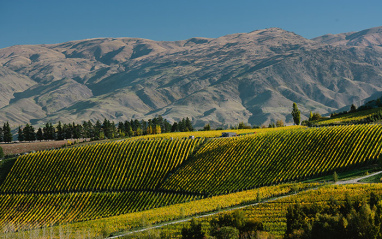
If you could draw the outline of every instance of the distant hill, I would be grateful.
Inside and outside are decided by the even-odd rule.
[[[357,32],[332,35],[327,35],[310,40],[290,32],[277,28],[273,28],[229,35],[214,39],[204,38],[192,38],[187,40],[168,42],[134,38],[105,38],[91,39],[48,45],[21,45],[0,49],[0,122],[9,121],[13,127],[30,122],[37,125],[47,121],[78,122],[105,118],[117,121],[151,118],[159,114],[170,121],[190,117],[196,127],[201,127],[209,121],[213,127],[236,124],[241,121],[255,125],[266,124],[279,119],[292,123],[291,113],[292,101],[298,104],[304,119],[313,111],[323,114],[331,112],[354,103],[358,105],[366,99],[382,91],[382,27]]]

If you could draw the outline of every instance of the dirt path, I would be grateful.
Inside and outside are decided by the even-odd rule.
[[[382,172],[382,171],[378,171],[378,172],[373,173],[365,176],[354,179],[349,180],[345,181],[339,181],[335,183],[339,185],[344,184],[350,184],[361,183],[363,182],[358,182],[361,180],[366,178],[371,177],[375,175],[381,174]]]
[[[169,222],[153,226],[148,227],[141,229],[128,232],[127,232],[123,234],[111,237],[106,238],[108,239],[112,239],[121,237],[129,235],[140,232],[143,232],[148,230],[160,228],[169,225],[185,222],[189,221],[193,218],[201,218],[210,216],[218,214],[218,213],[230,211],[244,208],[254,206],[261,204],[270,202],[295,195],[301,192],[316,190],[321,187],[314,187],[316,188],[311,188],[303,191],[299,191],[299,192],[278,197],[262,201],[262,202],[250,204],[242,206],[238,206],[227,209],[223,209],[219,211],[211,213],[198,216],[195,216],[191,218],[182,219]],[[352,184],[359,183],[358,181],[375,175],[380,174],[382,173],[382,171],[380,171],[361,177],[354,179],[343,181],[339,181],[335,184],[343,185],[344,184]]]

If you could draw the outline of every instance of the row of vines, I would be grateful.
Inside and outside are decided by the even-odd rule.
[[[156,140],[130,140],[83,146],[81,147],[48,151],[44,151],[33,153],[19,157],[6,178],[4,182],[0,187],[0,192],[6,193],[15,192],[70,192],[93,191],[107,191],[137,189],[153,189],[165,178],[166,174],[178,166],[192,153],[196,146],[202,143],[203,139],[186,140],[182,139],[178,140],[154,139]]]
[[[318,176],[323,175],[362,164],[374,163],[382,152],[382,125],[353,125],[349,126],[314,128],[308,128],[297,130],[287,130],[265,134],[227,139],[215,139],[205,144],[196,154],[193,161],[185,165],[162,184],[162,189],[173,190],[184,190],[196,192],[208,192],[214,194],[219,194],[266,185]]]
[[[148,192],[112,193],[91,193],[53,194],[49,195],[37,194],[27,194],[4,195],[0,197],[0,203],[6,206],[0,212],[0,238],[6,237],[17,238],[27,238],[31,235],[39,235],[35,238],[58,238],[61,231],[70,231],[68,238],[78,237],[78,232],[82,236],[93,238],[101,235],[103,229],[109,233],[128,230],[148,225],[196,215],[224,208],[245,204],[310,188],[320,186],[318,183],[300,184],[285,184],[261,188],[225,195],[215,196],[202,199],[184,194],[172,194]],[[47,225],[59,225],[50,227],[48,235],[44,236]],[[33,230],[19,232],[21,229],[44,228]],[[68,224],[65,223],[79,221],[80,222]],[[174,205],[168,204],[177,203]]]
[[[85,221],[99,218],[112,216],[150,209],[163,206],[190,201],[191,200],[199,199],[199,197],[190,195],[171,193],[163,193],[143,191],[133,191],[131,192],[97,193],[93,192],[52,194],[16,194],[0,195],[0,228],[7,226],[9,231],[14,231],[43,226],[49,226],[66,223],[80,221]]]

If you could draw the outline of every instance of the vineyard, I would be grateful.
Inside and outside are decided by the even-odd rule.
[[[367,123],[372,122],[374,117],[378,117],[381,113],[381,108],[376,108],[372,109],[366,110],[340,115],[342,114],[335,116],[331,117],[328,119],[323,119],[315,121],[314,121],[309,122],[313,125],[321,126],[326,125],[339,125],[350,124]]]
[[[348,126],[312,128],[300,127],[290,127],[236,131],[243,136],[228,138],[214,138],[221,135],[221,131],[192,132],[194,139],[163,134],[164,137],[137,137],[127,140],[90,144],[75,147],[42,151],[20,156],[12,166],[4,181],[0,185],[0,233],[22,231],[11,235],[22,239],[29,229],[50,227],[54,235],[61,233],[63,228],[84,232],[92,237],[99,236],[104,231],[109,233],[130,230],[149,223],[158,223],[257,201],[263,199],[292,192],[302,188],[314,187],[318,184],[284,184],[290,182],[313,178],[376,163],[382,151],[382,125],[352,125]],[[267,227],[269,231],[276,231],[286,225],[280,218],[278,224],[270,222]]]
[[[305,205],[311,205],[315,203],[321,205],[325,204],[332,199],[336,200],[340,203],[345,200],[345,195],[348,195],[352,201],[362,201],[364,198],[369,196],[371,192],[373,192],[378,195],[382,196],[382,185],[376,184],[355,184],[351,185],[343,185],[325,186],[318,189],[299,193],[299,194],[277,200],[270,202],[249,207],[239,210],[243,211],[246,218],[254,218],[259,219],[263,223],[265,231],[269,232],[273,235],[281,239],[286,230],[286,218],[287,208],[291,205],[297,203],[301,203]],[[172,225],[159,229],[163,235],[170,235],[174,238],[181,238],[181,229],[188,226],[190,222],[186,222]],[[206,234],[208,231],[209,221],[220,216],[217,215],[206,217],[199,220],[204,226]],[[223,212],[227,214],[232,212]]]
[[[137,207],[134,212],[100,219],[100,215],[92,218],[96,220],[87,221],[80,209],[76,208],[72,209],[66,208],[68,216],[60,214],[51,210],[56,218],[63,217],[69,222],[70,218],[74,219],[82,216],[81,222],[66,224],[61,223],[49,229],[49,238],[59,238],[60,232],[64,231],[67,238],[78,237],[79,233],[81,237],[92,238],[103,234],[102,230],[106,230],[108,233],[129,230],[143,226],[179,219],[186,217],[198,215],[224,208],[256,202],[260,199],[265,199],[319,186],[321,185],[317,183],[304,184],[301,183],[297,184],[285,184],[274,186],[266,187],[234,193],[226,195],[215,196],[198,200],[141,211]],[[24,214],[20,215],[15,209],[13,211],[20,221],[26,221],[30,224],[18,224],[16,219],[7,223],[3,220],[3,229],[0,233],[2,239],[1,232],[6,231],[13,232],[19,227],[39,228],[44,225],[36,222],[51,220],[48,213],[41,213],[37,210],[43,211],[36,206],[36,213],[27,213],[31,210],[26,210]],[[82,207],[91,215],[93,210],[105,211],[110,213],[111,210],[118,210],[119,206],[113,206],[111,201],[107,201],[111,198],[105,194],[107,198],[102,202],[107,202],[104,209],[99,202],[93,201],[95,208],[91,209],[92,205],[86,202]],[[27,238],[33,235],[37,238],[43,237],[46,228],[29,231],[22,231],[18,233],[13,233],[11,238]],[[158,201],[165,198],[162,196],[143,193],[141,199],[146,196],[150,196]],[[191,196],[179,195],[177,201],[185,200],[186,201],[191,200]],[[82,194],[81,197],[103,197],[100,195]],[[60,209],[58,205],[49,205],[49,209],[53,207]],[[74,197],[69,195],[62,195],[69,202],[66,198]],[[45,201],[41,195],[41,201],[39,205]],[[119,204],[128,205],[122,200]],[[174,201],[174,197],[166,196]],[[28,199],[17,199],[20,201]],[[25,219],[26,214],[29,220]]]
[[[194,140],[132,140],[90,145],[74,148],[37,152],[19,157],[4,182],[0,187],[0,192],[72,192],[95,191],[106,191],[136,189],[154,189],[165,178],[166,174],[182,163],[195,148],[198,144],[202,143],[203,139],[196,139]]]
[[[305,128],[302,126],[290,126],[286,127],[270,128],[248,129],[242,129],[220,130],[203,131],[185,132],[177,132],[169,133],[157,134],[141,136],[137,137],[138,138],[144,139],[161,138],[168,138],[166,139],[175,138],[187,138],[190,136],[208,138],[213,138],[222,136],[223,131],[224,132],[233,132],[238,134],[239,135],[243,135],[260,134],[278,131],[289,130],[294,129]]]
[[[214,194],[219,194],[266,185],[315,177],[341,170],[345,170],[355,166],[375,162],[382,151],[381,139],[382,135],[382,125],[358,125],[356,126],[347,126],[303,129],[277,132],[252,136],[226,139],[217,139],[209,141],[194,155],[193,160],[189,162],[162,184],[162,189],[173,190],[183,190],[197,192],[208,192]]]
[[[0,195],[0,216],[0,229],[11,224],[13,230],[20,230],[42,226],[49,226],[78,221],[85,221],[105,217],[118,215],[138,211],[147,210],[152,208],[190,201],[191,200],[199,199],[201,197],[190,195],[171,193],[164,193],[141,191],[134,191],[130,192],[123,192],[101,193],[92,192],[78,193],[42,194],[16,194]]]

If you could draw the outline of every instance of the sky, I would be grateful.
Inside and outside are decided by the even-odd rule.
[[[0,48],[23,44],[52,44],[75,40],[103,37],[133,37],[164,41],[184,40],[193,37],[204,37],[215,38],[229,34],[246,32],[273,27],[278,27],[295,33],[309,39],[329,33],[335,34],[345,32],[358,31],[382,25],[382,0],[329,0],[230,0],[101,0],[32,0],[0,0]]]

